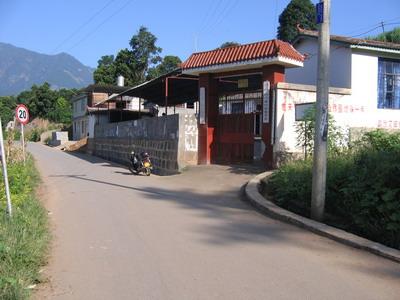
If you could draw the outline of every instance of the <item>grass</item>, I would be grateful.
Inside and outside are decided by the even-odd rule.
[[[3,181],[0,186],[0,299],[4,300],[13,299],[29,299],[31,289],[28,287],[41,281],[39,271],[41,266],[45,265],[50,236],[47,218],[47,213],[35,195],[35,191],[40,181],[39,174],[35,167],[32,157],[28,157],[25,168],[22,163],[11,163],[8,168],[11,196],[13,207],[13,217],[9,218],[6,213],[6,202]]]

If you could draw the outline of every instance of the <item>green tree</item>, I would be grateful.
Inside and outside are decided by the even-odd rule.
[[[397,27],[390,31],[382,33],[374,37],[368,37],[368,39],[369,39],[386,42],[396,43],[400,43],[400,27]]]
[[[304,29],[315,30],[317,29],[316,21],[316,14],[314,5],[312,4],[310,0],[292,0],[287,6],[284,10],[279,17],[279,25],[277,34],[277,38],[284,41],[291,42],[298,35],[297,28],[298,25]]]
[[[125,49],[120,50],[114,62],[115,68],[115,76],[114,80],[111,84],[115,84],[116,78],[119,74],[120,75],[124,76],[125,80],[125,85],[129,86],[133,86],[139,83],[139,79],[138,79],[135,71],[137,67],[136,66],[136,62],[134,58],[133,53],[129,49],[125,48]]]
[[[63,97],[58,97],[56,101],[55,102],[54,107],[49,113],[47,117],[51,121],[58,123],[68,124],[71,123],[72,115],[72,109],[70,101],[69,101]]]
[[[134,63],[134,79],[135,83],[143,83],[146,79],[149,68],[161,62],[160,54],[162,49],[156,45],[157,38],[145,27],[141,26],[137,34],[132,37],[129,44],[130,44]]]
[[[237,42],[231,41],[227,41],[229,42],[225,42],[218,48],[216,49],[220,49],[236,46],[240,46],[241,44]]]
[[[16,105],[16,101],[15,97],[11,96],[3,96],[5,97],[0,97],[0,116],[2,123],[3,126],[5,127],[9,121],[13,120],[13,119],[15,112]]]
[[[149,80],[157,77],[170,72],[178,68],[182,62],[180,58],[176,56],[170,55],[168,55],[163,58],[162,62],[155,67],[149,68],[147,76],[147,80]]]
[[[116,78],[116,67],[114,61],[114,55],[106,55],[101,57],[98,61],[98,66],[96,70],[95,70],[93,74],[94,82],[97,84],[115,84]]]
[[[48,119],[48,114],[53,108],[55,102],[57,98],[57,92],[52,90],[51,89],[49,84],[46,81],[42,86],[33,85],[30,91],[26,91],[21,93],[18,97],[20,102],[24,103],[28,106],[32,119],[36,117],[40,117]]]

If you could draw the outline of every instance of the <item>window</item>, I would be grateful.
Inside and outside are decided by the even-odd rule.
[[[379,58],[378,67],[378,108],[387,109],[400,109],[400,61],[391,60]]]

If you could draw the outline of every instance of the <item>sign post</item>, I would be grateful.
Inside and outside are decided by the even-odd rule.
[[[25,149],[24,130],[24,125],[28,123],[29,121],[29,112],[28,108],[24,105],[23,104],[19,104],[16,109],[16,117],[19,122],[20,122],[21,126],[21,130],[22,146],[23,155],[24,163],[25,164],[26,157],[25,154]]]
[[[2,165],[3,172],[3,176],[6,194],[7,204],[7,211],[9,216],[12,217],[12,207],[10,194],[8,178],[6,161],[6,157],[5,153],[3,135],[3,131],[2,127],[1,118],[0,119],[0,153]]]

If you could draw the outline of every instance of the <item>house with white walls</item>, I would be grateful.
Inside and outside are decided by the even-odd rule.
[[[139,98],[127,96],[121,97],[116,97],[116,95],[123,92],[129,88],[129,87],[107,85],[100,85],[92,84],[80,91],[80,93],[71,99],[73,112],[73,140],[79,140],[86,137],[93,138],[95,125],[109,123],[126,120],[131,120],[139,118],[141,113],[145,113],[142,103]],[[112,102],[107,100],[111,98],[115,99]]]
[[[348,129],[355,128],[373,128],[400,129],[400,44],[331,35],[330,52],[330,86],[329,109],[338,125]],[[276,147],[282,146],[294,152],[300,150],[296,145],[296,136],[294,131],[296,107],[300,108],[301,104],[315,102],[315,88],[317,81],[318,32],[299,29],[299,34],[293,42],[293,47],[305,56],[304,67],[287,69],[285,73],[286,84],[278,85],[276,93]]]

